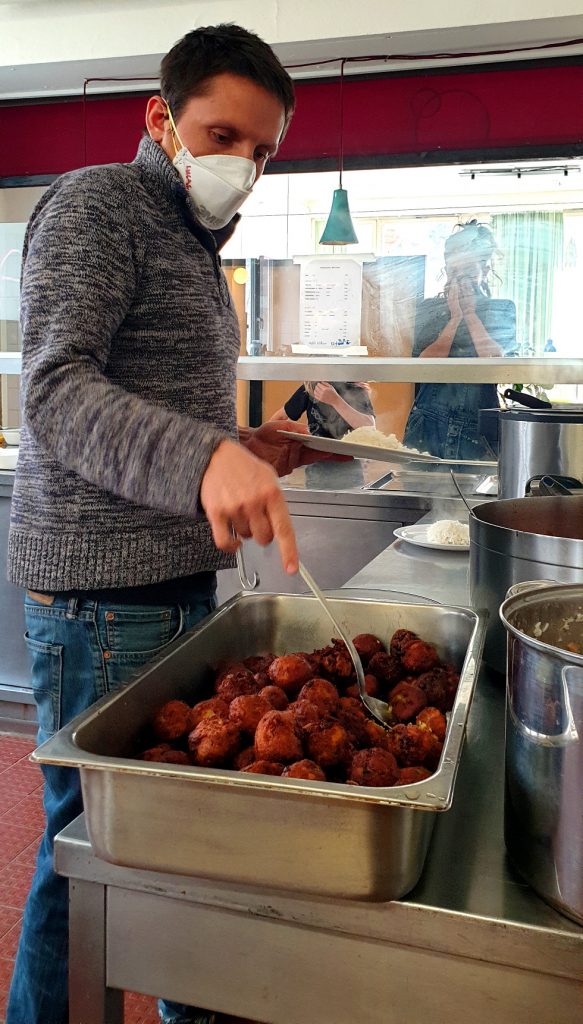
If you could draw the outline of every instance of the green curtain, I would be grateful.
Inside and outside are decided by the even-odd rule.
[[[563,253],[563,212],[526,212],[495,214],[490,223],[502,255],[495,260],[495,270],[502,280],[498,281],[492,274],[490,280],[493,296],[511,298],[515,302],[517,315],[517,338],[519,353],[523,355],[542,355],[546,342],[551,335],[554,282],[554,273],[562,267]]]

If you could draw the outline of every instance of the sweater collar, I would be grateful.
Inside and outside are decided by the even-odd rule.
[[[148,184],[152,191],[159,199],[169,201],[177,206],[190,227],[207,248],[220,249],[232,235],[241,216],[237,213],[230,223],[217,232],[206,229],[197,218],[188,193],[178,172],[160,145],[145,134],[141,140],[133,163],[148,180]]]

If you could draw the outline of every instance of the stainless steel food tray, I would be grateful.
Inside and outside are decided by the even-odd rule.
[[[450,808],[468,713],[479,666],[485,624],[471,609],[359,599],[332,599],[335,612],[352,635],[367,631],[387,640],[397,628],[409,628],[436,644],[441,656],[461,668],[461,678],[438,771],[429,779],[418,784],[389,788],[360,788],[346,785],[243,774],[235,771],[139,762],[130,756],[144,745],[141,736],[154,711],[169,698],[183,698],[192,702],[208,690],[213,668],[222,661],[265,652],[309,651],[330,642],[330,623],[312,596],[251,594],[235,596],[140,673],[124,690],[101,700],[40,747],[33,756],[41,763],[68,765],[80,768],[88,833],[96,856],[120,865],[314,894],[381,901],[398,898],[408,892],[420,877],[437,812]]]

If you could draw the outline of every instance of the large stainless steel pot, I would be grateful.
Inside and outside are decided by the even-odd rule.
[[[506,731],[506,759],[505,838],[509,855],[519,872],[545,900],[579,923],[583,921],[583,655],[566,651],[565,644],[574,642],[583,653],[583,585],[548,586],[527,585],[501,604],[500,618],[508,634]]]
[[[497,500],[475,506],[469,518],[470,534],[470,584],[471,604],[475,609],[486,608],[490,613],[483,658],[492,668],[503,673],[506,667],[506,634],[498,616],[498,611],[510,587],[517,582],[544,579],[567,583],[583,581],[583,495],[563,497],[532,497],[510,500]]]
[[[527,482],[532,477],[547,474],[573,477],[579,479],[583,473],[583,409],[579,407],[562,407],[544,409],[509,409],[499,411],[499,495],[502,499],[524,497]]]

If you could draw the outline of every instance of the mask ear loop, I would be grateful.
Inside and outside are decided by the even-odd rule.
[[[176,127],[173,116],[168,103],[164,100],[166,107],[167,114],[170,122],[172,134],[172,140],[176,156],[179,151],[176,145],[175,138],[178,139],[181,148],[185,148]]]

